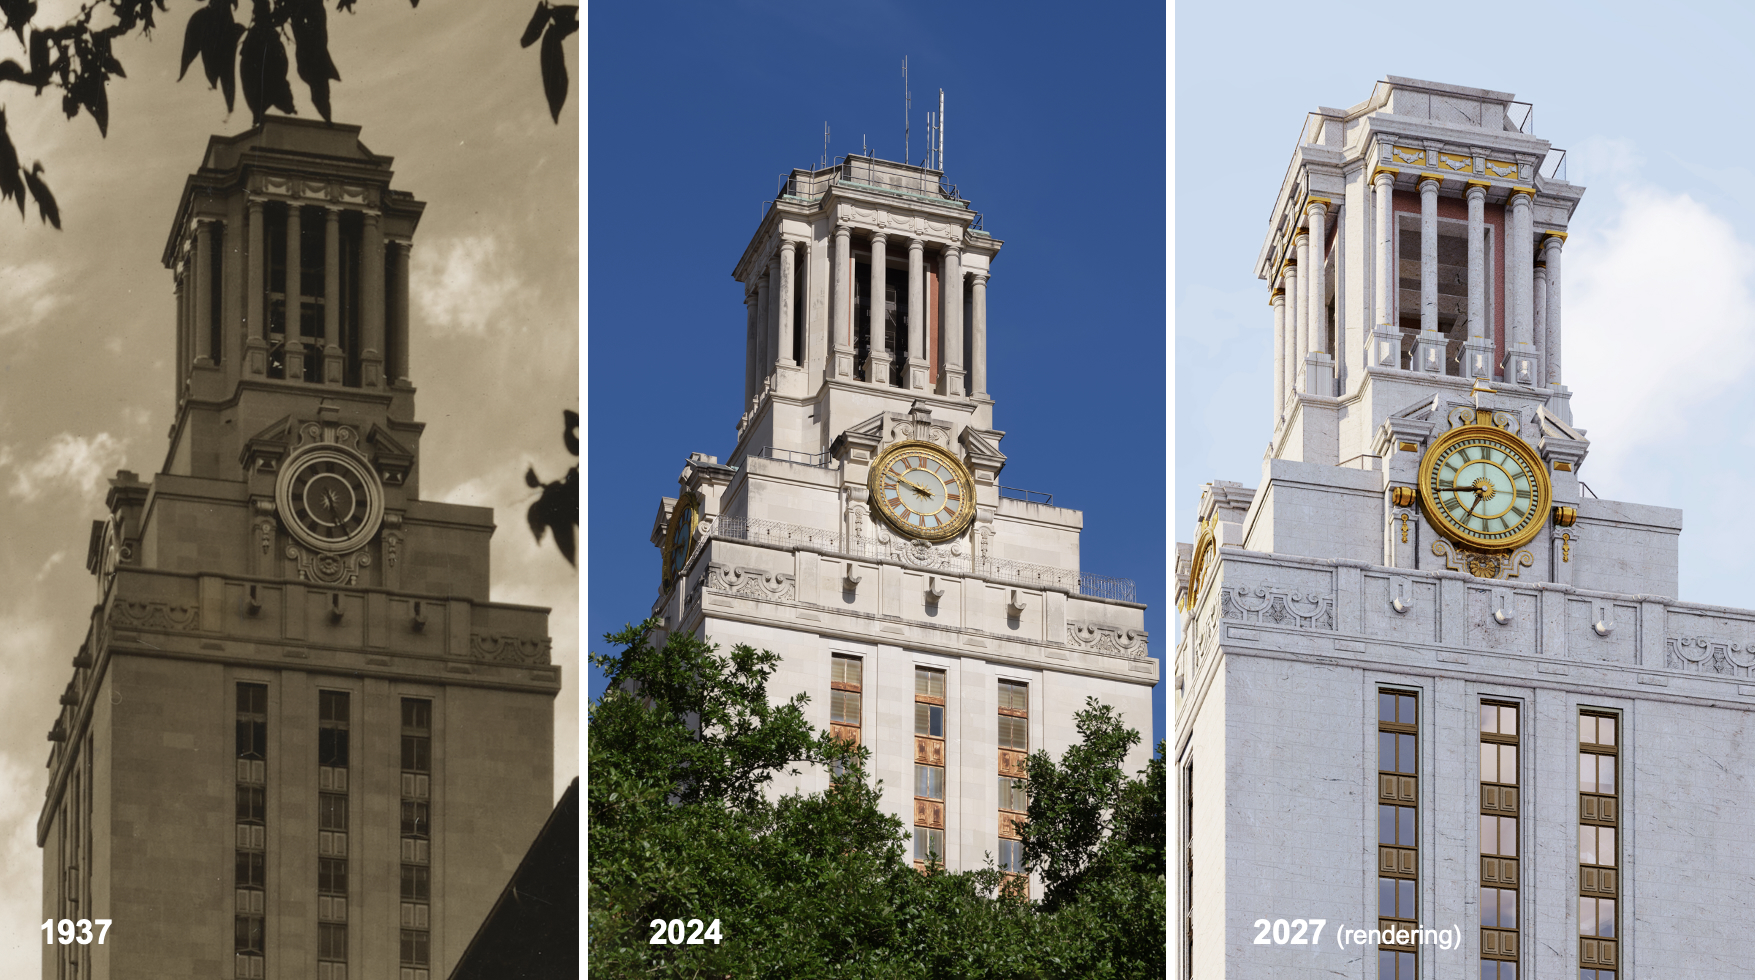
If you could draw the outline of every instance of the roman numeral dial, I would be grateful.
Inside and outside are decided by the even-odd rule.
[[[1544,462],[1522,439],[1491,424],[1461,425],[1436,438],[1421,461],[1418,496],[1428,520],[1445,536],[1478,549],[1500,551],[1511,550],[1532,540],[1546,522],[1553,500]]]
[[[967,469],[957,457],[935,444],[921,441],[907,441],[894,444],[878,456],[871,469],[870,490],[877,513],[890,525],[908,536],[930,540],[945,540],[960,534],[974,517],[974,485]]]

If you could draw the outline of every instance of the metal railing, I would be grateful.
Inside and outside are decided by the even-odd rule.
[[[935,553],[928,556],[907,558],[907,563],[922,567],[934,567],[1010,584],[1061,591],[1080,596],[1137,602],[1137,588],[1133,580],[1005,559],[980,559],[975,557]],[[869,537],[847,540],[840,532],[801,525],[755,519],[720,517],[702,525],[697,550],[712,538],[740,541],[783,548],[805,547],[847,557],[882,559],[889,555],[892,547]]]
[[[1047,493],[1002,485],[998,488],[1000,497],[1034,503],[1038,503],[1053,506],[1053,497],[1052,493]]]
[[[808,453],[772,447],[764,447],[746,455],[801,464],[821,468],[833,468],[834,462],[828,452],[816,453]]]
[[[1567,150],[1551,148],[1538,170],[1545,179],[1569,182],[1567,176]]]

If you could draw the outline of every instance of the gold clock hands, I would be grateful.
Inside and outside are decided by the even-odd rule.
[[[932,496],[932,491],[926,489],[904,478],[897,477],[898,482],[903,484],[923,495],[928,496]]]

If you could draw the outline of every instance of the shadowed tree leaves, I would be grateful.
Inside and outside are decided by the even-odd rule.
[[[40,162],[35,162],[32,170],[24,173],[24,180],[33,199],[38,207],[41,220],[51,224],[57,231],[62,227],[57,203],[49,189],[39,176],[44,170]]]
[[[329,82],[342,79],[328,51],[326,13],[321,0],[299,0],[292,8],[291,24],[296,50],[297,73],[310,89],[312,103],[326,122],[331,121]]]
[[[521,47],[527,48],[541,38],[539,57],[544,90],[553,120],[557,123],[568,93],[569,79],[561,41],[578,30],[578,7],[574,5],[552,5],[544,0],[540,1],[520,40]]]
[[[255,0],[252,22],[245,35],[239,50],[239,70],[245,100],[252,113],[254,125],[260,125],[269,108],[278,109],[288,114],[296,114],[288,73],[290,66],[285,47],[280,38],[275,16],[267,0]],[[281,5],[283,15],[288,12],[284,1]]]
[[[14,32],[21,46],[25,41],[24,29],[37,12],[37,3],[33,0],[0,0],[0,14],[4,14],[6,19],[5,28]]]
[[[0,109],[0,199],[16,200],[22,218],[24,212],[26,191],[22,171],[17,154],[9,134],[6,130],[6,121],[4,109]]]
[[[236,73],[236,50],[247,29],[234,21],[232,13],[233,3],[228,0],[209,0],[208,5],[193,13],[186,28],[179,77],[180,82],[197,53],[201,57],[205,76],[211,87],[220,87],[229,113],[235,105]]]
[[[564,479],[543,484],[532,466],[526,470],[525,481],[530,488],[541,488],[543,494],[527,510],[527,519],[530,528],[539,545],[546,531],[552,531],[557,546],[569,563],[576,565],[576,535],[579,517],[578,468],[575,464]],[[569,452],[576,457],[579,453],[578,431],[579,415],[574,411],[565,409],[563,438]]]

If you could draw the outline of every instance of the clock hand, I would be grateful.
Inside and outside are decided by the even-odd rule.
[[[919,493],[926,496],[931,496],[933,492],[901,477],[897,477],[898,481]]]

